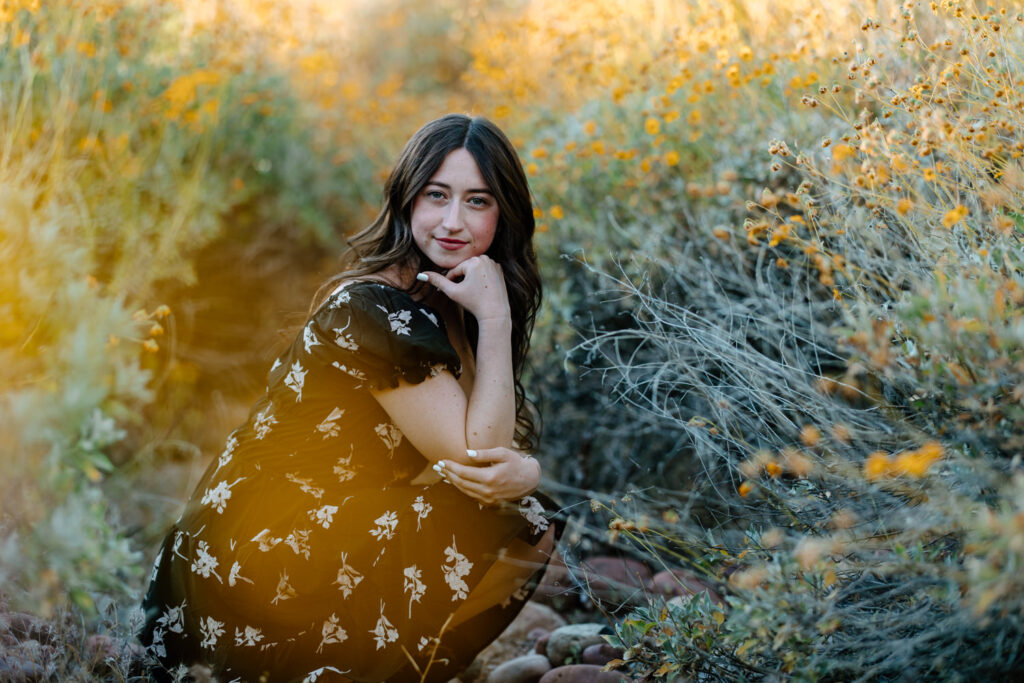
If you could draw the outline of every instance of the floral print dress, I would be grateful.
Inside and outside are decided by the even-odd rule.
[[[461,366],[439,315],[404,292],[381,283],[355,281],[334,291],[269,370],[267,394],[254,406],[246,423],[230,435],[222,453],[210,464],[180,519],[173,525],[156,560],[144,607],[147,619],[140,635],[159,679],[180,677],[192,662],[210,665],[221,681],[323,681],[338,677],[366,681],[447,680],[503,629],[526,601],[538,576],[490,610],[450,629],[448,620],[507,545],[517,538],[536,545],[550,524],[541,495],[529,496],[513,504],[485,507],[445,482],[419,486],[411,481],[428,465],[370,394],[370,388],[396,387],[400,379],[414,384],[445,370],[458,376]]]

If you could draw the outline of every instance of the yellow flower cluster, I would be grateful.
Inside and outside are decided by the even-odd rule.
[[[919,449],[902,452],[894,457],[882,451],[877,451],[868,456],[863,465],[863,474],[869,480],[873,481],[885,478],[904,476],[915,478],[920,478],[926,475],[932,465],[944,456],[944,449],[940,443],[933,441],[922,445]]]

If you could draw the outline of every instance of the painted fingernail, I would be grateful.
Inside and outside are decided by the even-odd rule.
[[[425,273],[418,273],[416,276],[416,280],[423,282],[425,282],[429,281],[429,276]]]
[[[444,468],[442,462],[438,462],[433,465],[432,469],[439,474],[444,475],[445,473]]]
[[[477,451],[472,449],[467,449],[466,453],[468,457],[473,458],[479,457],[478,456]]]

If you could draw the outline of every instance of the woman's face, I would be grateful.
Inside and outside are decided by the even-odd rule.
[[[436,172],[421,190],[414,201],[410,221],[414,241],[425,256],[439,269],[449,270],[470,257],[484,254],[493,242],[499,218],[499,209],[495,198],[486,184],[471,153],[463,147],[450,152]]]

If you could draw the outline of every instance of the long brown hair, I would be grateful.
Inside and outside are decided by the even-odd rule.
[[[541,300],[542,288],[532,241],[535,228],[533,209],[527,180],[515,149],[501,130],[487,118],[450,114],[425,124],[407,142],[384,186],[384,206],[373,222],[347,241],[349,248],[342,257],[342,272],[325,282],[314,297],[313,308],[318,307],[341,281],[377,274],[393,265],[414,272],[434,267],[415,244],[410,225],[412,206],[416,197],[451,152],[463,148],[471,153],[499,208],[498,223],[494,239],[486,254],[501,266],[506,281],[512,320],[512,354],[517,416],[516,443],[527,451],[536,446],[540,427],[521,383],[521,375],[527,354],[535,316]],[[467,333],[474,349],[477,335],[476,323],[470,315],[467,320]]]

